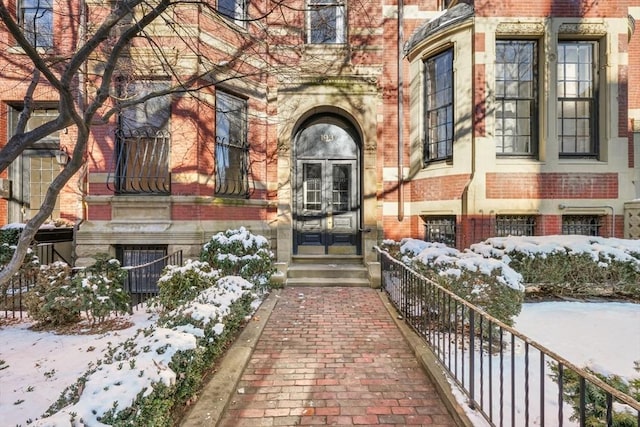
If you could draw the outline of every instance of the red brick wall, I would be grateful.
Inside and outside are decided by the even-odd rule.
[[[614,173],[544,173],[540,174],[532,173],[486,173],[486,198],[491,199],[613,199],[618,198],[618,174]]]
[[[461,198],[465,187],[467,185],[470,175],[466,174],[437,177],[418,180],[412,182],[411,200],[417,201],[432,200],[457,200]]]
[[[474,0],[476,15],[485,17],[490,16],[517,17],[547,16],[570,17],[580,16],[591,17],[597,17],[626,16],[627,12],[622,1],[610,0],[546,0],[534,1],[512,0]]]

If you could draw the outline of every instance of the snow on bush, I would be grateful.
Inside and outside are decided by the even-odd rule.
[[[495,237],[471,246],[470,250],[483,256],[498,259],[508,264],[522,275],[525,283],[537,285],[528,289],[545,294],[555,295],[620,297],[629,298],[640,298],[640,241],[636,240],[577,235],[553,235],[543,236]]]
[[[383,246],[403,262],[420,273],[497,318],[508,324],[512,324],[512,319],[520,312],[523,296],[522,276],[500,260],[487,258],[475,253],[468,251],[461,252],[442,243],[430,242],[410,238],[406,238],[397,243],[386,240]]]
[[[214,268],[220,270],[222,276],[231,275],[240,276],[260,287],[264,287],[268,283],[271,276],[274,272],[273,261],[274,256],[270,249],[269,242],[265,237],[253,234],[243,226],[236,230],[228,230],[214,235],[203,247],[200,259],[207,262]]]
[[[66,389],[57,403],[52,406],[42,419],[32,422],[34,426],[72,425],[77,426],[108,426],[115,420],[122,420],[121,414],[125,414],[128,422],[139,422],[139,409],[128,409],[143,402],[146,398],[151,399],[155,390],[164,390],[162,397],[168,395],[167,390],[180,390],[186,380],[194,382],[193,377],[201,378],[203,372],[187,373],[175,370],[176,365],[182,369],[189,365],[201,367],[211,362],[202,356],[207,350],[225,330],[225,324],[234,303],[243,298],[248,298],[253,301],[253,284],[239,277],[224,277],[214,286],[200,292],[194,299],[181,305],[165,315],[153,326],[139,330],[135,336],[108,350],[106,355],[91,366],[78,383]],[[188,384],[183,394],[193,393],[199,384]],[[252,311],[258,305],[252,304]]]

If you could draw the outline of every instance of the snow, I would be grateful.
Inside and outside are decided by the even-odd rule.
[[[90,368],[96,368],[96,362],[128,339],[138,335],[138,348],[148,346],[150,351],[142,352],[134,359],[126,358],[123,364],[102,365],[89,376],[80,401],[54,416],[32,423],[41,426],[69,426],[69,412],[74,412],[92,425],[101,425],[95,418],[95,414],[110,409],[117,400],[122,408],[153,381],[172,382],[176,375],[167,367],[170,356],[179,349],[193,348],[202,330],[190,324],[174,328],[162,328],[157,325],[158,315],[151,309],[143,307],[125,318],[133,324],[128,328],[95,335],[59,335],[31,330],[29,319],[0,328],[0,426],[24,425],[41,417],[48,407],[57,400],[63,390],[74,382]],[[586,366],[605,374],[615,373],[626,378],[639,377],[639,373],[633,370],[633,362],[640,359],[640,303],[545,302],[524,304],[521,313],[515,320],[515,328],[578,366]],[[620,239],[585,238],[580,239],[569,236],[551,236],[547,238],[496,238],[473,247],[471,251],[460,252],[435,244],[428,245],[412,239],[404,241],[414,254],[431,251],[423,254],[431,259],[446,256],[459,260],[465,265],[475,265],[479,271],[490,271],[496,267],[495,260],[484,263],[488,253],[507,259],[500,267],[504,270],[510,251],[517,249],[549,253],[555,250],[582,251],[617,259],[624,259],[632,253],[640,253],[640,241],[628,241]],[[215,322],[216,332],[222,332],[223,325],[217,319],[227,312],[229,304],[252,285],[240,278],[229,277],[220,279],[220,286],[203,292],[191,303],[181,308],[195,319]],[[144,329],[154,331],[146,337],[138,332]],[[459,394],[462,403],[465,397]]]
[[[40,332],[29,329],[32,323],[27,319],[16,324],[10,324],[0,329],[0,425],[25,425],[33,421],[33,426],[69,426],[72,413],[86,425],[101,426],[97,418],[117,404],[119,408],[127,407],[139,393],[150,394],[152,383],[159,382],[172,385],[177,375],[168,367],[171,359],[177,351],[195,348],[197,344],[196,338],[203,335],[203,331],[192,325],[183,325],[174,328],[159,326],[157,312],[144,305],[125,319],[133,324],[128,328],[95,335],[58,335],[52,332]],[[240,277],[230,276],[221,278],[216,286],[203,291],[194,301],[176,309],[205,324],[215,320],[214,331],[220,335],[225,327],[218,320],[228,314],[230,305],[245,292],[249,292],[253,285]],[[39,419],[58,398],[66,387],[71,385],[89,370],[80,401],[47,418]],[[135,348],[122,349],[119,345],[131,338],[135,339]],[[96,363],[111,358],[114,363]]]

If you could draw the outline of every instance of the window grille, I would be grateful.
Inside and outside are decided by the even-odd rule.
[[[37,47],[48,48],[53,46],[53,0],[19,0],[18,21],[23,30],[25,37],[33,47]]]
[[[595,79],[597,67],[596,59],[597,43],[592,41],[567,41],[558,43],[558,80],[557,84],[558,92],[558,133],[560,149],[560,154],[564,156],[596,156],[597,152],[595,133],[597,116],[596,90]]]
[[[309,10],[308,15],[308,43],[317,44],[342,44],[346,42],[345,2],[337,0],[309,0],[308,6]]]
[[[601,221],[599,216],[591,215],[562,215],[562,234],[567,235],[578,235],[599,236],[600,234]]]
[[[425,130],[424,163],[437,160],[443,160],[451,158],[453,153],[453,50],[450,49],[425,60],[425,75],[424,79],[425,85],[425,118],[424,122]]]
[[[523,216],[515,215],[511,216],[507,215],[496,216],[496,236],[503,237],[511,235],[512,236],[531,236],[535,235],[535,216]]]
[[[451,247],[456,247],[456,220],[455,216],[437,216],[435,217],[428,217],[424,218],[425,224],[425,241],[443,243]]]
[[[157,282],[163,270],[167,263],[163,262],[151,263],[154,261],[162,259],[167,256],[167,245],[118,245],[116,248],[116,257],[120,262],[122,267],[128,267],[141,266],[146,264],[150,264],[143,268],[129,269],[125,286],[125,290],[133,295],[146,294],[157,294],[158,291]]]
[[[537,97],[537,45],[536,41],[516,40],[498,40],[496,44],[496,89],[496,127],[495,132],[496,152],[501,155],[534,155],[537,149],[536,125]]]
[[[219,91],[216,95],[216,130],[215,153],[215,195],[237,196],[248,197],[250,193],[249,188],[249,146],[247,140],[247,101]]]
[[[119,194],[170,194],[170,181],[171,181],[169,169],[170,141],[170,136],[168,131],[151,127],[145,127],[126,132],[121,130],[116,133],[116,144],[117,150],[113,160],[115,164],[111,169],[108,179],[108,188]]]

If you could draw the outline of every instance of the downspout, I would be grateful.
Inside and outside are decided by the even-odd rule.
[[[398,8],[397,17],[398,21],[397,36],[397,72],[398,76],[397,97],[397,133],[398,144],[397,149],[398,163],[397,167],[398,181],[398,212],[397,217],[399,222],[403,221],[404,217],[403,173],[403,159],[404,155],[403,144],[403,67],[402,63],[403,57],[403,28],[404,0],[398,0]]]

